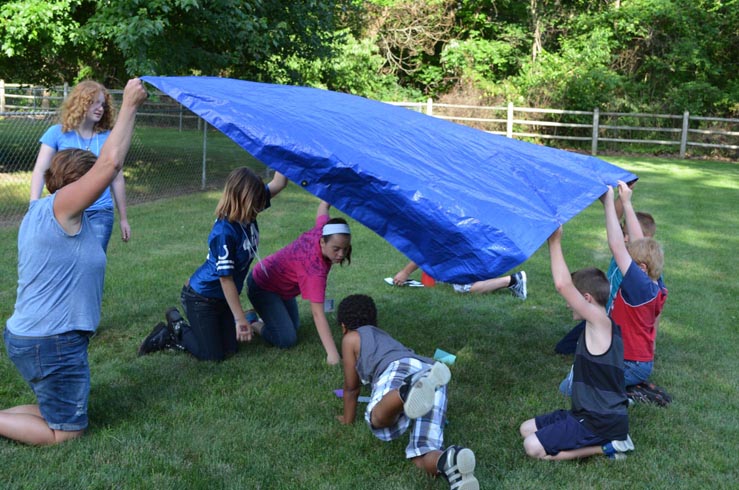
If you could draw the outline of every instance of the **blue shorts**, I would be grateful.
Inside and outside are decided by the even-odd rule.
[[[374,428],[371,423],[371,411],[387,393],[400,387],[407,376],[431,366],[415,358],[403,358],[389,364],[380,376],[373,384],[371,398],[365,413],[365,419],[376,437],[384,441],[390,441],[396,439],[408,430],[412,422],[413,426],[405,452],[408,459],[421,456],[433,450],[441,450],[443,446],[443,430],[447,405],[446,385],[436,390],[433,409],[423,417],[411,420],[402,412],[393,426],[382,428]]]
[[[562,451],[594,446],[601,446],[609,442],[601,437],[596,435],[586,428],[582,422],[573,416],[571,412],[566,410],[558,410],[535,417],[537,430],[535,434],[548,455],[555,455]]]
[[[51,429],[66,431],[76,431],[85,429],[88,425],[87,411],[90,387],[90,374],[87,353],[90,332],[72,331],[62,334],[45,337],[30,337],[13,335],[6,329],[4,333],[5,344],[9,357],[36,395],[41,414]]]

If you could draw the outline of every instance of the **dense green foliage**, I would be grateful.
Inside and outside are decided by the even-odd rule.
[[[739,0],[362,0],[214,0],[206,3],[195,0],[15,0],[0,4],[0,77],[8,81],[53,84],[92,76],[114,86],[135,74],[187,75],[192,74],[213,75],[316,86],[378,98],[441,98],[450,93],[475,102],[502,102],[573,109],[682,113],[734,116],[739,112],[739,79],[734,75],[739,62]]]

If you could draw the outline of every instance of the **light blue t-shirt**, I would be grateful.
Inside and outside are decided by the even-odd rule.
[[[101,150],[111,131],[105,131],[100,133],[96,133],[90,140],[81,138],[76,131],[62,132],[61,124],[57,124],[50,127],[40,139],[40,143],[45,144],[57,151],[68,149],[87,149],[89,143],[89,150],[97,156],[99,156]],[[110,188],[108,186],[101,195],[87,210],[113,210],[113,200],[110,192]]]
[[[55,218],[53,210],[56,194],[31,202],[18,231],[18,285],[15,309],[5,326],[13,335],[42,337],[64,333],[74,330],[95,331],[99,323],[106,261],[106,256],[86,217],[83,212],[80,231],[73,235],[67,234]]]

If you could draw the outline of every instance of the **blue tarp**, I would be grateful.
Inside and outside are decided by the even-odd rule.
[[[146,77],[142,79],[158,88],[213,125],[256,158],[377,233],[437,280],[460,283],[495,277],[515,267],[531,256],[557,227],[582,211],[618,180],[633,181],[637,176],[599,159],[502,137],[402,108],[356,96],[312,88],[267,84],[215,77]]]

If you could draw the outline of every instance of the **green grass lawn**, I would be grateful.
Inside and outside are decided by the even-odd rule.
[[[522,420],[569,404],[556,390],[572,359],[554,354],[553,345],[574,323],[552,284],[546,245],[522,266],[529,275],[529,299],[521,303],[505,291],[482,296],[458,295],[445,283],[426,289],[389,287],[381,280],[396,273],[408,260],[371,231],[353,221],[353,265],[333,270],[327,295],[338,300],[351,293],[372,294],[379,307],[380,326],[421,354],[432,355],[437,347],[457,355],[450,385],[446,442],[467,445],[475,451],[478,461],[477,475],[483,489],[596,488],[696,489],[737,488],[737,445],[739,430],[737,267],[739,167],[734,164],[612,157],[608,159],[640,176],[633,198],[636,209],[651,212],[657,221],[657,236],[666,250],[665,281],[670,292],[658,337],[654,379],[674,396],[669,408],[638,405],[630,409],[631,434],[637,448],[625,461],[614,462],[601,457],[575,462],[541,462],[526,458],[517,429]],[[388,444],[375,439],[362,419],[347,428],[335,421],[343,406],[331,391],[342,386],[341,369],[328,366],[306,303],[299,303],[304,326],[298,346],[286,352],[268,347],[258,338],[222,364],[198,362],[184,354],[160,353],[137,359],[136,348],[169,306],[178,305],[181,284],[205,258],[207,240],[219,191],[169,198],[134,206],[128,210],[134,238],[127,244],[111,239],[101,326],[89,349],[92,373],[89,431],[85,437],[56,447],[33,448],[0,439],[0,488],[125,488],[444,489],[447,483],[428,478],[403,458],[406,437]],[[313,224],[317,200],[291,184],[260,217],[262,257],[283,246]],[[565,225],[563,246],[570,269],[593,265],[606,269],[609,258],[601,203],[596,203]],[[12,313],[16,280],[16,230],[0,229],[0,318],[5,319]],[[4,354],[0,355],[0,407],[34,402],[33,396]]]

